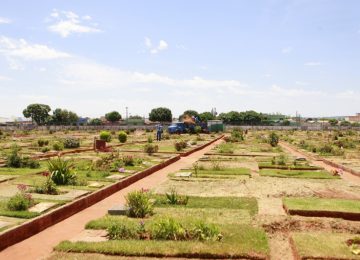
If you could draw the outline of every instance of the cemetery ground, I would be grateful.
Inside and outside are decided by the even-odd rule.
[[[280,140],[285,142],[280,145],[270,146],[269,141],[270,131],[251,131],[247,133],[228,133],[224,141],[220,141],[161,170],[116,193],[108,198],[36,235],[31,238],[3,251],[0,255],[10,256],[22,248],[42,246],[41,241],[50,238],[40,256],[47,257],[53,249],[50,259],[111,259],[120,255],[122,259],[154,259],[163,257],[186,258],[285,259],[360,259],[358,254],[360,230],[360,178],[347,172],[340,176],[332,173],[333,168],[290,148],[296,145],[296,141],[286,142],[291,138],[295,139],[307,132],[294,133],[278,132]],[[138,218],[131,215],[107,215],[107,210],[117,205],[125,205],[129,193],[135,192],[153,206],[153,211]],[[141,151],[141,144],[130,144],[126,146],[120,146],[120,153]],[[163,148],[160,156],[170,156],[171,149],[170,145]],[[51,237],[51,232],[59,232],[57,238]],[[358,144],[358,135],[351,140]],[[63,226],[68,226],[67,232],[61,230]],[[316,132],[310,135],[319,136]],[[360,153],[355,149],[354,154]],[[20,253],[15,255],[22,258]]]

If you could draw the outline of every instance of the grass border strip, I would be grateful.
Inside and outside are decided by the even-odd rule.
[[[290,215],[296,215],[308,217],[322,217],[337,218],[341,218],[345,220],[360,221],[360,213],[350,212],[334,211],[314,210],[296,210],[288,209],[285,204],[283,206],[284,210]]]

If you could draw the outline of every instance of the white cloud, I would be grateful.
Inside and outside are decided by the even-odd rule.
[[[17,61],[13,59],[19,58],[25,60],[47,60],[70,57],[70,55],[64,52],[58,51],[45,45],[28,43],[25,39],[14,39],[3,36],[0,36],[0,53],[6,56],[10,62],[15,63]]]
[[[52,32],[56,33],[65,38],[74,33],[80,34],[83,33],[92,33],[101,32],[101,30],[96,27],[96,24],[87,24],[88,21],[92,20],[92,17],[88,15],[85,15],[81,17],[75,13],[70,11],[59,11],[55,9],[50,15],[55,23],[47,27]]]
[[[152,54],[156,54],[161,51],[168,49],[168,43],[164,40],[160,40],[157,46],[153,46],[151,39],[149,37],[145,37],[145,42],[144,42],[146,47],[150,52]]]
[[[289,46],[284,48],[280,51],[284,54],[288,54],[292,52],[293,50],[293,48]]]
[[[310,97],[321,96],[326,95],[326,93],[316,90],[308,90],[293,88],[284,88],[279,86],[275,84],[273,84],[268,94],[281,96],[288,97],[296,97],[312,96]]]
[[[321,62],[317,62],[311,61],[312,62],[307,62],[303,65],[308,66],[319,66],[323,64]]]
[[[0,17],[0,24],[10,24],[12,21],[9,19],[4,17]]]
[[[12,79],[10,78],[8,78],[10,77],[0,75],[0,81],[7,81]]]
[[[305,86],[309,85],[309,83],[301,81],[296,81],[295,83],[296,85]]]

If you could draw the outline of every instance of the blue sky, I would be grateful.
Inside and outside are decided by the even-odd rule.
[[[194,109],[200,112],[216,107],[219,112],[234,110],[242,111],[251,109],[262,112],[280,112],[293,115],[297,111],[306,116],[350,115],[360,111],[360,1],[320,0],[284,1],[280,0],[218,1],[135,1],[38,1],[0,0],[0,116],[20,116],[27,103],[47,103],[54,109],[58,107],[70,109],[83,116],[100,116],[111,110],[117,110],[124,115],[126,105],[131,114],[147,115],[153,107],[168,106],[176,116],[187,109]]]

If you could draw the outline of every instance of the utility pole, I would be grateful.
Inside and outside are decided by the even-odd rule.
[[[128,107],[126,107],[126,120],[128,120]]]

